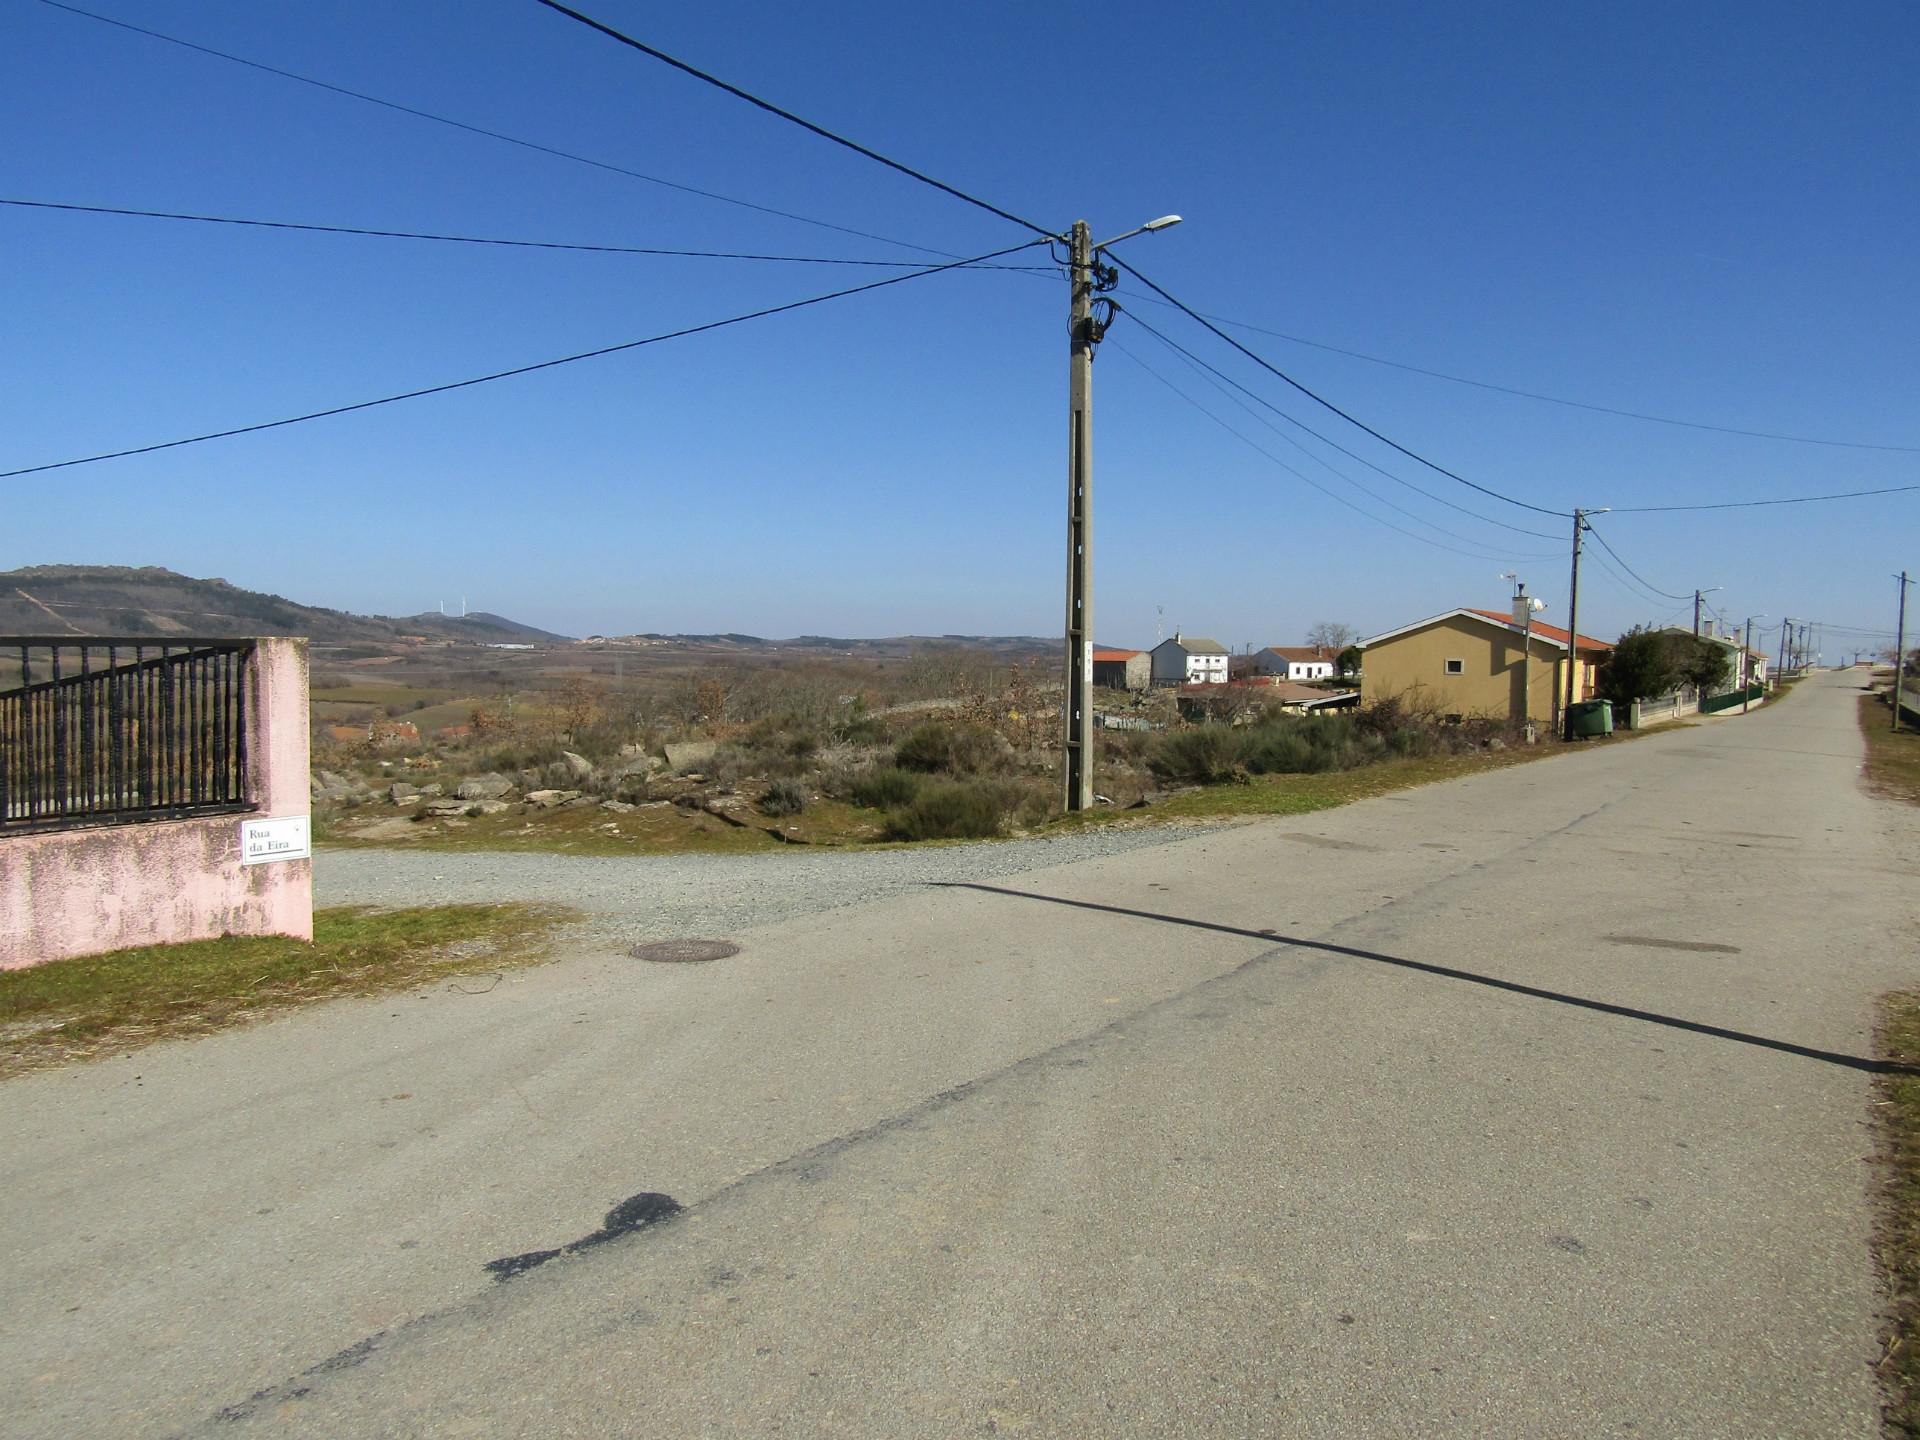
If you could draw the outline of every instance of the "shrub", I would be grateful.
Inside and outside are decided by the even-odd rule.
[[[932,721],[921,724],[904,737],[896,749],[895,763],[900,768],[928,773],[969,775],[995,768],[1003,757],[1003,743],[993,733],[981,727],[968,725],[955,726]]]
[[[766,814],[772,816],[798,815],[804,811],[809,797],[808,787],[798,779],[784,778],[773,781],[760,802],[760,808]]]
[[[1003,785],[988,781],[929,782],[908,806],[889,815],[887,833],[890,838],[907,840],[988,838],[1002,833],[1006,820],[1008,796]]]
[[[1279,774],[1319,772],[1339,768],[1339,752],[1325,743],[1316,743],[1315,738],[1292,728],[1262,727],[1263,732],[1253,736],[1247,748],[1246,761],[1248,768],[1257,773]]]
[[[1150,753],[1148,763],[1155,773],[1166,778],[1194,783],[1211,783],[1234,776],[1240,769],[1241,735],[1227,727],[1212,725],[1170,732],[1160,737]]]
[[[857,805],[880,809],[892,809],[909,805],[918,795],[925,782],[920,774],[892,767],[871,770],[852,781],[851,797]]]

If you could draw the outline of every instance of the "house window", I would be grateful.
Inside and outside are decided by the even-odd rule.
[[[1445,674],[1450,675],[1464,675],[1464,659],[1445,659]]]

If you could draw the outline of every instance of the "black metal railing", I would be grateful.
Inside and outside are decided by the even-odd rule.
[[[251,640],[60,637],[0,637],[0,834],[175,818],[194,814],[248,811],[246,671],[254,646]]]

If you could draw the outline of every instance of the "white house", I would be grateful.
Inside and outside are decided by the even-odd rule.
[[[1175,636],[1163,642],[1151,651],[1152,664],[1151,671],[1153,684],[1224,683],[1228,680],[1228,650],[1216,641],[1202,637],[1188,637],[1176,632]]]
[[[1289,681],[1300,682],[1331,678],[1337,671],[1336,652],[1324,646],[1301,646],[1295,647],[1269,646],[1255,653],[1251,667],[1254,673],[1275,676]]]

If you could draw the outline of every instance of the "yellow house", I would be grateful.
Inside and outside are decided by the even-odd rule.
[[[1430,704],[1444,714],[1520,720],[1523,716],[1542,726],[1557,726],[1566,691],[1568,631],[1534,620],[1529,635],[1523,624],[1500,612],[1462,607],[1362,641],[1362,692],[1364,702],[1398,695],[1415,704]],[[1576,648],[1577,701],[1593,697],[1598,665],[1613,646],[1582,634]]]

